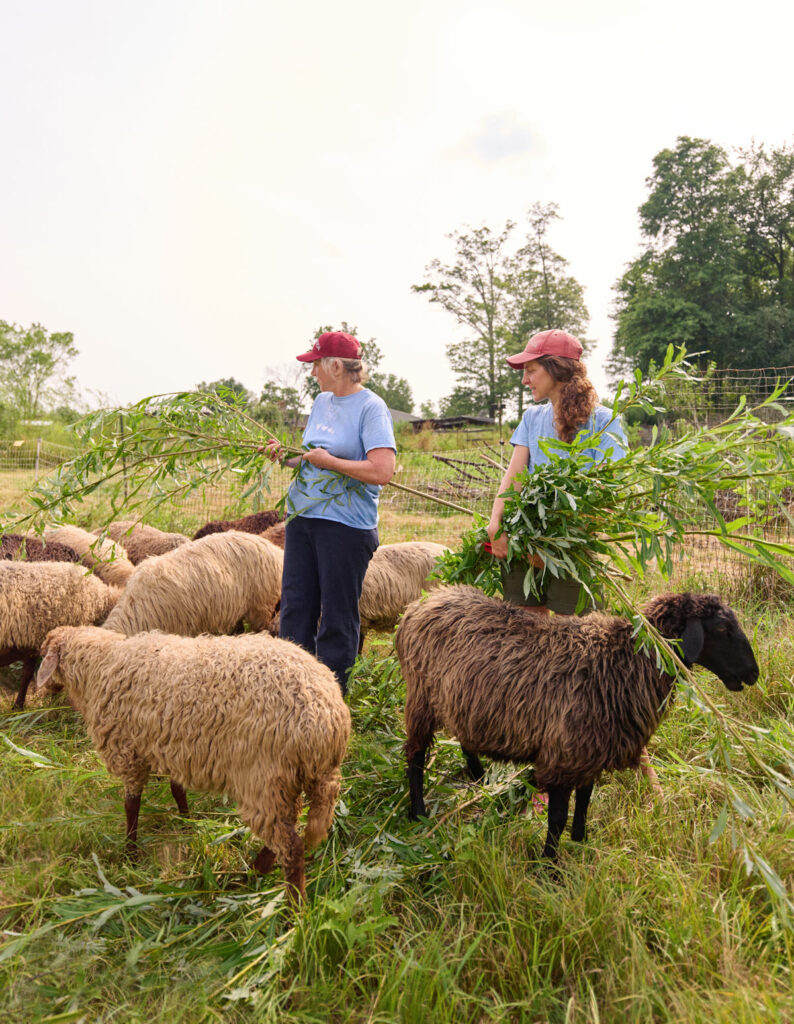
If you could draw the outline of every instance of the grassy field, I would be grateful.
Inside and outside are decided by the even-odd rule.
[[[295,919],[285,908],[280,870],[264,880],[249,873],[248,862],[258,846],[222,798],[191,793],[191,817],[178,817],[165,781],[150,781],[141,811],[142,856],[134,863],[124,858],[122,790],[100,763],[75,712],[60,701],[34,702],[21,714],[9,711],[19,669],[0,669],[0,732],[5,737],[0,772],[0,1014],[13,1022],[395,1022],[788,1022],[794,1020],[794,925],[759,877],[746,871],[742,846],[748,842],[792,890],[794,822],[784,803],[739,747],[731,751],[731,780],[748,811],[740,830],[709,840],[726,798],[726,783],[711,766],[714,721],[693,702],[679,698],[649,748],[667,797],[655,804],[645,781],[630,771],[603,779],[595,790],[586,845],[563,840],[557,877],[538,861],[546,820],[531,810],[531,770],[492,764],[483,786],[468,782],[457,744],[441,738],[427,773],[429,822],[409,822],[402,752],[404,688],[388,635],[369,638],[348,699],[355,728],[334,828],[307,866],[310,905]],[[721,707],[757,727],[758,752],[794,720],[794,605],[729,578],[724,582],[755,647],[762,673],[757,686],[736,696],[703,670],[702,686]],[[382,523],[383,541],[422,537],[422,517],[408,515]],[[678,584],[711,589],[711,581],[689,571]],[[450,516],[444,526],[451,544],[466,521]]]

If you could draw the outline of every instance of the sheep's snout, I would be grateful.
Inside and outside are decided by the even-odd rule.
[[[759,678],[759,668],[751,646],[744,632],[735,620],[718,620],[713,623],[705,622],[703,648],[696,660],[719,677],[728,689],[735,692],[741,691],[742,687],[754,685]]]

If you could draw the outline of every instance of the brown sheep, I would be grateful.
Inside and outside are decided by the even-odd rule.
[[[133,520],[122,520],[111,523],[103,530],[93,531],[97,535],[104,533],[113,541],[118,542],[122,545],[130,561],[136,566],[149,557],[164,554],[189,541],[186,535],[179,533],[169,533]]]
[[[262,531],[260,535],[283,550],[285,545],[286,529],[286,523],[282,521]]]
[[[227,521],[209,521],[194,534],[193,540],[197,540],[207,535],[234,530],[247,533],[260,534],[268,528],[283,520],[285,515],[276,510],[266,510],[243,517],[239,519]]]
[[[79,556],[72,548],[64,544],[54,541],[47,543],[34,535],[4,534],[0,543],[0,559],[9,560],[13,559],[34,562],[70,562],[75,563],[79,561]]]
[[[633,626],[629,620],[596,612],[586,617],[540,617],[464,585],[440,589],[409,606],[396,634],[396,647],[406,684],[406,746],[412,817],[424,815],[423,780],[425,754],[436,730],[442,729],[459,740],[472,777],[481,779],[483,772],[478,753],[500,760],[535,763],[538,788],[549,793],[548,830],[542,856],[555,859],[560,836],[566,824],[571,791],[577,791],[571,837],[584,840],[587,809],[594,782],[601,772],[638,766],[643,748],[656,729],[666,709],[674,679],[656,667],[655,658],[634,650]],[[666,638],[680,642],[685,664],[699,663],[718,675],[731,691],[756,682],[759,670],[749,643],[733,612],[715,596],[683,594],[657,597],[645,608],[645,616]]]
[[[283,866],[290,898],[305,898],[304,846],[309,849],[328,834],[340,788],[340,769],[350,734],[350,716],[332,672],[298,646],[262,634],[188,638],[150,632],[128,637],[98,628],[56,628],[46,639],[37,687],[48,692],[65,688],[108,770],[123,780],[128,849],[135,850],[141,794],[150,771],[168,776],[180,812],[188,813],[185,787],[230,795],[238,804],[240,816],[265,844],[254,861],[255,869],[266,874],[277,858]],[[310,804],[303,840],[295,831],[303,793]]]

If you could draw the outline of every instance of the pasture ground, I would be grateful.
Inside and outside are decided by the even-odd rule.
[[[178,817],[165,781],[150,781],[141,811],[142,856],[134,863],[124,858],[122,790],[100,763],[75,712],[54,698],[15,714],[10,708],[19,668],[1,670],[0,853],[0,1013],[5,1021],[27,1022],[234,1022],[517,1022],[788,1022],[794,1020],[794,927],[757,875],[747,875],[741,847],[748,840],[794,892],[794,823],[790,812],[740,748],[732,751],[732,782],[753,817],[709,842],[727,793],[724,781],[710,766],[715,724],[697,705],[679,697],[649,747],[667,799],[653,804],[647,784],[631,771],[603,779],[594,792],[587,844],[563,840],[557,877],[538,861],[546,820],[531,811],[531,770],[492,764],[483,786],[469,783],[457,744],[441,738],[427,773],[429,822],[409,822],[402,752],[404,688],[387,634],[369,637],[349,697],[354,733],[333,832],[307,866],[310,905],[294,920],[285,909],[280,869],[263,880],[247,870],[256,845],[224,799],[190,792],[191,817]],[[757,749],[794,719],[794,604],[727,579],[723,582],[756,648],[762,676],[757,686],[736,696],[702,669],[702,684],[721,707],[759,728]],[[382,523],[383,542],[422,537],[422,518],[396,516]],[[714,589],[692,566],[682,571],[677,588]],[[645,591],[665,588],[661,581],[648,581]]]

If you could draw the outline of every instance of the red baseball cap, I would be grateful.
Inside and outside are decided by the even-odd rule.
[[[523,352],[507,357],[508,364],[515,368],[519,368],[524,364],[545,355],[554,355],[579,360],[583,351],[582,345],[573,335],[558,329],[551,329],[533,335],[529,340]]]
[[[361,355],[361,345],[353,335],[342,332],[326,332],[319,336],[310,350],[297,356],[298,361],[310,362],[329,357],[348,359],[358,359]]]

